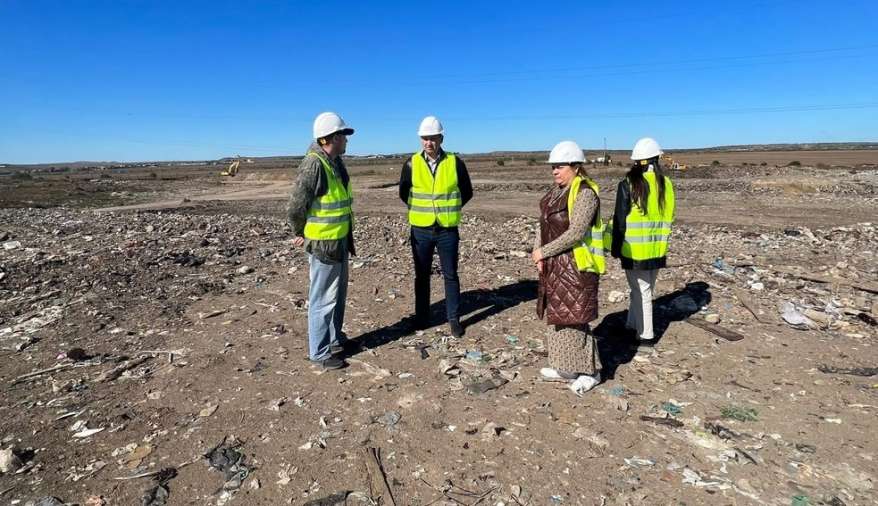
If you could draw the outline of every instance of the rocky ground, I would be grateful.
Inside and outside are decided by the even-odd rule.
[[[762,169],[707,168],[676,178],[681,211],[672,242],[671,267],[660,273],[656,314],[660,339],[654,349],[634,349],[617,331],[627,308],[627,283],[615,262],[601,282],[601,314],[596,326],[606,382],[579,398],[562,384],[540,381],[537,371],[546,364],[545,325],[535,317],[536,276],[528,255],[537,226],[533,207],[546,183],[523,167],[508,178],[496,178],[496,169],[476,166],[473,178],[485,180],[461,227],[461,270],[466,336],[454,340],[442,321],[442,290],[437,261],[433,286],[435,326],[426,332],[408,333],[404,322],[413,307],[407,226],[387,174],[373,171],[354,180],[361,188],[356,233],[360,256],[353,259],[345,331],[361,345],[345,370],[325,373],[307,362],[307,264],[284,224],[282,194],[252,200],[180,199],[174,208],[104,212],[86,207],[14,206],[0,210],[0,501],[16,504],[150,505],[217,504],[506,504],[869,504],[877,501],[878,331],[876,170],[834,171],[788,168],[794,187],[782,175],[768,181]],[[98,199],[100,205],[168,196],[140,181],[126,198]],[[598,175],[610,203],[615,174]]]

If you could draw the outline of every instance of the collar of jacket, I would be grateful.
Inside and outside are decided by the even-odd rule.
[[[437,164],[442,162],[441,161],[446,157],[446,152],[442,149],[440,148],[436,162]],[[422,148],[421,153],[421,155],[424,160],[429,164],[429,159],[424,150]]]

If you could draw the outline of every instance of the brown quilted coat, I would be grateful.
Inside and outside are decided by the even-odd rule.
[[[540,319],[545,315],[547,323],[553,325],[583,325],[596,319],[598,315],[598,301],[597,297],[599,278],[595,273],[580,272],[577,267],[571,250],[543,260],[544,269],[540,275],[537,305],[537,312]],[[561,193],[551,191],[544,196],[540,203],[541,215],[540,221],[541,245],[546,245],[564,233],[569,228],[569,216],[567,203],[569,190]]]

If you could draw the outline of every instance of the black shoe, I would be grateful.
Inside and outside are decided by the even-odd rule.
[[[459,338],[463,336],[464,330],[458,319],[457,321],[456,319],[453,320],[449,320],[449,326],[452,334],[455,338]]]
[[[331,357],[318,361],[318,362],[324,370],[336,370],[344,368],[348,366],[348,363],[344,360],[337,357],[331,356]]]

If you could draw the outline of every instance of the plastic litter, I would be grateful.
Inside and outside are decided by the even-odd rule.
[[[142,506],[166,506],[170,493],[168,483],[170,480],[177,476],[177,469],[170,467],[161,470],[153,479],[156,485],[146,490],[142,498]]]
[[[226,444],[226,437],[221,443],[207,452],[204,456],[208,461],[210,467],[219,471],[223,472],[225,481],[222,488],[227,491],[238,489],[249,474],[251,468],[244,461],[246,456],[235,448],[239,446],[235,444]]]
[[[793,328],[799,330],[808,330],[817,326],[817,323],[807,317],[791,302],[787,301],[782,306],[780,310],[782,319]]]
[[[657,463],[654,460],[641,458],[635,456],[631,458],[624,458],[625,464],[633,468],[653,466]]]
[[[758,421],[758,411],[754,408],[734,406],[735,405],[730,405],[721,409],[721,415],[725,418],[733,419],[741,422]]]
[[[731,266],[725,262],[725,260],[721,258],[716,258],[712,264],[713,267],[718,271],[726,274],[733,275],[735,274],[735,267]]]
[[[682,411],[681,407],[673,403],[669,402],[665,402],[660,405],[662,410],[670,414],[671,415],[676,416],[681,415]]]

